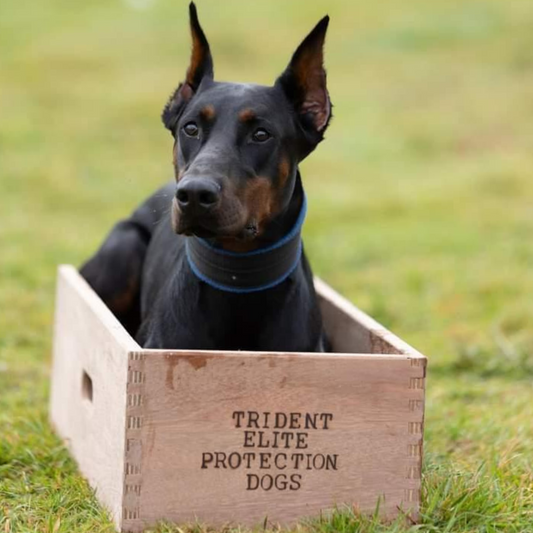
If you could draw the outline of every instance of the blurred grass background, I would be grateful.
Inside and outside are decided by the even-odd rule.
[[[258,2],[198,0],[200,18],[213,48],[217,79],[270,84],[283,69],[297,44],[325,12],[332,16],[326,58],[335,117],[325,141],[301,167],[311,206],[304,233],[306,246],[316,272],[367,312],[430,357],[426,429],[424,495],[420,531],[453,532],[533,531],[533,66],[533,4],[532,0],[328,1],[323,0]],[[171,176],[171,139],[158,120],[161,107],[185,73],[190,49],[186,1],[156,0],[0,1],[0,525],[5,532],[44,532],[111,531],[109,522],[46,422],[55,274],[57,263],[81,263],[98,245],[113,223]],[[299,528],[315,531],[404,531],[406,524],[386,526],[347,514]]]

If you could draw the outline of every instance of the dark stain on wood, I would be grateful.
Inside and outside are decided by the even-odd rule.
[[[184,357],[185,361],[191,365],[195,370],[199,370],[201,368],[205,367],[207,364],[207,360],[211,358],[211,356],[203,355],[190,355],[192,356],[188,356]]]
[[[167,356],[167,360],[168,364],[167,369],[165,382],[168,389],[174,390],[174,370],[178,363],[178,357],[173,357]]]

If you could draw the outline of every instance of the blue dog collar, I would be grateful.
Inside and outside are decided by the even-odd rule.
[[[186,238],[186,256],[191,269],[200,280],[219,290],[236,293],[252,293],[275,287],[287,279],[297,267],[300,261],[302,251],[301,230],[305,219],[307,208],[307,201],[304,195],[301,209],[295,224],[288,234],[268,247],[242,253],[227,251],[215,247],[205,239],[194,237]]]

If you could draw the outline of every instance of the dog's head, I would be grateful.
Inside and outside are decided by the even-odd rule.
[[[324,17],[298,47],[286,69],[272,86],[214,82],[213,62],[208,42],[199,23],[195,6],[190,3],[190,22],[192,37],[192,55],[185,79],[174,92],[163,111],[161,120],[174,137],[173,157],[177,187],[172,210],[174,231],[181,234],[249,241],[261,235],[266,225],[287,208],[295,186],[298,165],[322,140],[331,117],[331,104],[326,85],[326,73],[323,66],[323,48],[329,17]]]

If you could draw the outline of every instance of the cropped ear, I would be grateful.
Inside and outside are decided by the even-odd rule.
[[[276,84],[281,87],[299,115],[302,125],[312,141],[316,144],[321,141],[331,117],[331,104],[326,84],[326,72],[323,65],[323,50],[326,33],[329,22],[329,16],[325,16],[302,42],[295,52],[287,68],[278,79]]]
[[[192,50],[190,64],[187,70],[185,81],[181,83],[172,95],[166,105],[162,113],[162,120],[166,128],[173,132],[175,128],[177,121],[186,104],[190,101],[199,88],[204,79],[212,80],[214,75],[212,58],[208,41],[200,25],[195,4],[192,1],[189,6],[190,25],[192,40]]]

